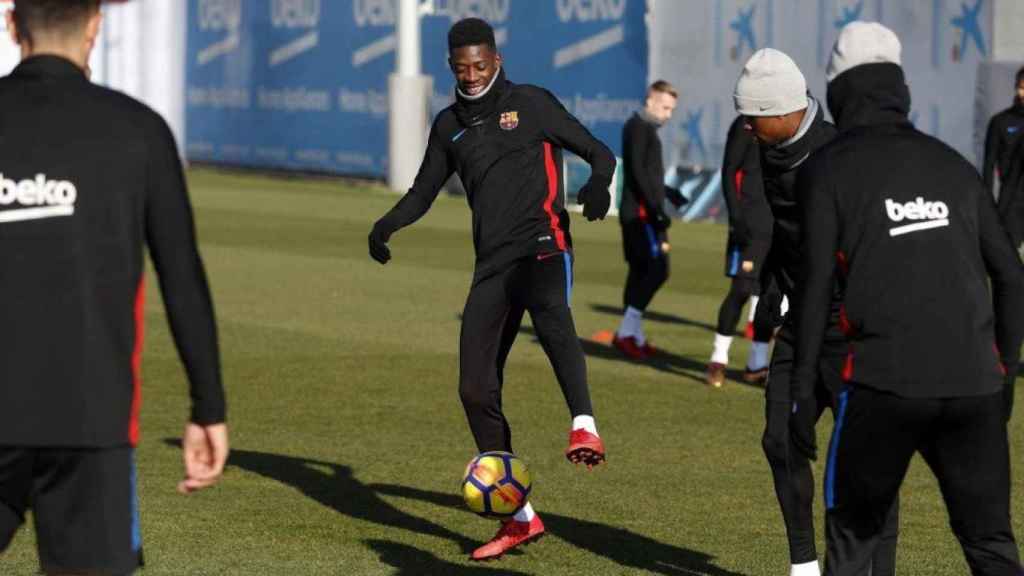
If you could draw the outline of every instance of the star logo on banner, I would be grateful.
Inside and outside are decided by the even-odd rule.
[[[689,142],[690,150],[693,151],[694,149],[700,153],[702,159],[706,157],[706,150],[702,135],[701,127],[703,114],[703,108],[699,108],[687,112],[684,129]]]
[[[755,11],[756,5],[751,4],[747,10],[739,9],[736,19],[729,23],[729,27],[737,33],[737,44],[731,48],[731,57],[734,62],[742,56],[744,45],[748,46],[752,54],[756,49],[756,39],[753,27],[753,18]]]
[[[846,5],[842,7],[842,15],[833,22],[836,29],[841,29],[850,23],[861,19],[864,6],[864,0],[859,0],[855,5],[851,6]]]
[[[972,8],[966,3],[961,3],[961,14],[951,19],[951,24],[956,28],[960,29],[961,33],[959,44],[953,44],[953,62],[961,61],[973,42],[981,56],[987,55],[983,34],[981,29],[980,14],[983,0],[977,0]]]

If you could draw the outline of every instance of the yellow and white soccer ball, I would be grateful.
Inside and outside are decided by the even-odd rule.
[[[526,504],[531,487],[531,478],[526,466],[521,459],[508,452],[495,451],[482,453],[468,463],[463,479],[462,491],[465,502],[469,509],[478,514],[490,517],[508,517],[513,515]]]

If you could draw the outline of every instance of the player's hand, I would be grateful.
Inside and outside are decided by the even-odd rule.
[[[229,452],[228,431],[225,423],[204,426],[190,422],[186,426],[182,440],[183,460],[185,471],[185,478],[179,482],[177,488],[180,493],[187,494],[211,486],[218,481],[222,473]]]
[[[374,226],[369,235],[368,239],[370,256],[382,265],[387,263],[391,257],[390,250],[387,244],[391,234],[379,221]]]
[[[676,188],[665,186],[664,187],[665,196],[677,209],[689,203],[689,200]]]
[[[817,410],[817,403],[814,396],[797,399],[793,402],[792,409],[789,419],[789,430],[792,443],[799,453],[811,460],[816,460],[817,454],[815,427],[818,415]]]
[[[659,207],[651,211],[651,223],[656,230],[662,231],[667,230],[671,225],[671,219],[664,211],[661,207]]]
[[[605,218],[610,207],[611,198],[607,189],[593,186],[588,182],[577,192],[577,201],[583,208],[583,213],[588,221],[592,221]]]
[[[747,273],[751,273],[754,268],[754,262],[750,260],[746,260],[741,263],[741,268],[743,272]]]

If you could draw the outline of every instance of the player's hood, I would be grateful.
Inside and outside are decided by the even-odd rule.
[[[827,105],[840,131],[845,131],[858,126],[909,123],[908,116],[911,105],[911,98],[902,69],[899,65],[891,63],[871,63],[854,67],[840,74],[829,83],[827,89]]]

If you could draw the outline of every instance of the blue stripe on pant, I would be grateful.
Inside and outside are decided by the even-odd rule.
[[[837,453],[843,427],[845,420],[849,394],[849,389],[844,389],[838,396],[837,414],[831,439],[827,462],[825,481],[825,491],[826,509],[832,509],[835,505],[835,481]]]
[[[137,485],[137,466],[135,458],[135,450],[132,448],[130,456],[131,460],[130,477],[131,536],[132,551],[136,552],[140,551],[142,546],[139,509],[139,503]]]
[[[564,261],[565,265],[566,299],[567,306],[571,308],[571,300],[573,284],[573,279],[572,258],[568,252],[563,252]]]

